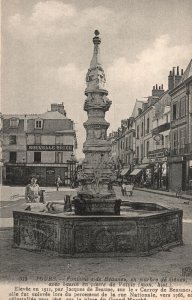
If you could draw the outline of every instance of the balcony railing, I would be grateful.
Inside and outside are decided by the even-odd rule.
[[[152,134],[153,136],[165,131],[169,129],[170,129],[170,123],[167,123],[163,124],[153,129],[152,130]]]

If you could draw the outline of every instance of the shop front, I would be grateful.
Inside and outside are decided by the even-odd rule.
[[[188,181],[187,179],[188,186],[188,190],[191,194],[192,192],[192,156],[191,156],[188,161],[188,172],[187,176],[188,175],[187,177]]]
[[[156,189],[165,190],[169,190],[169,167],[167,155],[168,155],[168,149],[159,149],[161,150],[156,150],[149,153],[150,166],[149,175],[150,173],[151,183],[151,188]]]
[[[122,180],[123,181],[128,181],[130,172],[130,164],[129,166],[125,166],[121,171],[120,173],[120,177]]]
[[[186,184],[186,162],[183,156],[172,156],[174,157],[169,157],[169,188],[171,191],[175,191],[179,188],[181,188],[183,190],[185,190]]]
[[[148,177],[150,176],[149,170],[150,172],[150,165],[148,164],[139,164],[141,165],[136,165],[134,169],[130,174],[131,182],[134,183],[135,186],[142,187],[147,187],[148,185],[148,180],[152,180]]]
[[[56,181],[56,177],[60,176],[62,183],[63,186],[67,186],[70,185],[74,172],[74,167],[72,168],[70,162],[65,164],[22,164],[12,165],[10,164],[5,166],[5,173],[4,184],[17,185],[24,185],[28,184],[33,176],[37,178],[38,184],[41,186],[54,186]]]

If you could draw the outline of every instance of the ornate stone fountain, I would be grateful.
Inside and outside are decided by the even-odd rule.
[[[84,105],[84,109],[87,113],[88,119],[84,124],[86,131],[86,140],[83,146],[83,151],[85,154],[85,158],[82,165],[82,170],[78,177],[81,184],[81,187],[75,200],[75,210],[76,214],[120,214],[120,206],[121,200],[117,200],[113,188],[109,185],[114,179],[114,175],[112,169],[112,163],[110,157],[111,146],[107,139],[107,130],[110,124],[105,119],[105,114],[109,109],[112,102],[107,98],[108,92],[105,88],[105,82],[106,82],[104,70],[102,66],[100,55],[100,46],[101,40],[99,36],[99,31],[95,29],[95,37],[93,38],[94,50],[92,59],[86,77],[86,81],[87,87],[85,91],[86,99]]]
[[[83,147],[83,151],[85,156],[81,173],[79,175],[80,189],[74,200],[75,212],[65,213],[61,204],[59,209],[56,202],[51,202],[52,211],[47,211],[47,204],[40,209],[31,207],[31,211],[21,210],[17,210],[13,211],[14,224],[14,247],[25,249],[32,251],[42,251],[47,252],[65,257],[72,256],[137,256],[148,255],[158,251],[182,244],[182,217],[183,213],[180,209],[166,208],[154,203],[150,203],[123,201],[121,206],[121,200],[117,200],[114,192],[109,182],[113,181],[113,173],[111,167],[110,154],[110,146],[106,138],[106,133],[109,126],[105,119],[105,112],[109,110],[111,102],[107,97],[108,91],[104,88],[105,82],[105,75],[100,59],[99,46],[101,42],[97,29],[93,39],[94,47],[94,51],[90,66],[86,78],[87,87],[85,91],[86,98],[84,108],[88,115],[88,119],[84,124],[86,131],[86,140]]]

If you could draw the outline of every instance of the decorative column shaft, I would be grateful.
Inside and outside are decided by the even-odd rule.
[[[85,91],[86,99],[84,105],[84,109],[87,113],[89,119],[83,124],[86,131],[86,140],[83,146],[83,151],[85,155],[85,158],[82,165],[82,170],[78,177],[81,184],[81,188],[77,196],[85,201],[88,199],[97,199],[98,203],[102,200],[106,200],[106,199],[115,201],[116,199],[114,192],[110,184],[114,178],[114,175],[112,169],[112,162],[110,156],[111,146],[109,141],[107,141],[107,130],[110,124],[105,119],[105,112],[108,111],[112,102],[107,98],[108,92],[105,88],[105,84],[106,80],[100,57],[100,50],[99,46],[101,41],[98,30],[95,30],[95,37],[93,38],[94,50],[92,59],[86,77],[86,81],[87,87]]]

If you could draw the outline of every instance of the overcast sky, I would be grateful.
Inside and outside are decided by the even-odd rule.
[[[107,82],[106,87],[109,92],[109,97],[112,101],[112,106],[106,117],[111,124],[108,132],[115,130],[120,126],[120,120],[130,116],[136,99],[143,100],[151,93],[152,86],[156,84],[163,84],[167,89],[167,77],[170,69],[177,65],[185,69],[192,56],[192,19],[191,14],[192,0],[186,0],[73,0],[69,1],[65,0],[40,1],[36,0],[2,0],[2,113],[40,113],[50,109],[50,104],[56,102],[60,103],[63,101],[69,118],[73,119],[76,124],[79,146],[79,154],[81,153],[82,143],[85,139],[85,131],[82,124],[87,118],[86,114],[83,110],[85,83],[85,76],[91,60],[93,51],[92,37],[95,29],[99,29],[102,41],[101,46],[101,54]]]

